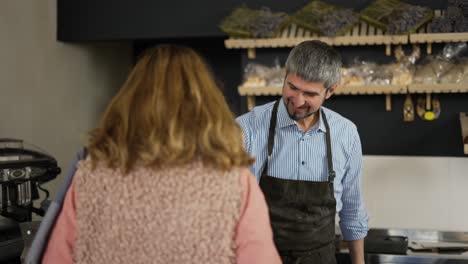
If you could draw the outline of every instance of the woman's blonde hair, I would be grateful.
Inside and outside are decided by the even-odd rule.
[[[107,107],[98,127],[89,132],[88,150],[94,167],[99,162],[104,162],[108,167],[121,169],[126,173],[136,165],[161,167],[182,165],[198,159],[202,160],[204,164],[227,170],[237,166],[247,166],[252,164],[253,160],[245,151],[242,144],[242,132],[229,109],[223,95],[216,84],[212,73],[202,57],[189,47],[171,45],[160,45],[146,51],[138,61],[123,86]]]

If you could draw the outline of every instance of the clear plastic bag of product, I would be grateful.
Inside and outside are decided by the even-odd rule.
[[[467,51],[468,46],[466,42],[461,42],[457,43],[447,43],[444,47],[442,52],[440,55],[441,58],[447,60],[451,60],[456,59],[461,57],[463,53]]]
[[[391,84],[394,85],[408,85],[412,83],[413,81],[413,74],[414,70],[413,69],[414,67],[405,63],[394,63],[396,64],[391,64],[388,66],[392,74]]]
[[[274,66],[270,68],[269,67],[269,72],[267,74],[266,78],[266,82],[267,86],[276,87],[280,87],[282,86],[284,82],[285,72],[286,72],[284,67],[281,67],[281,65],[278,58],[275,58]]]
[[[419,46],[414,46],[412,52],[407,56],[400,45],[395,51],[395,57],[398,62],[391,64],[388,66],[392,74],[391,85],[407,85],[412,84],[415,70],[415,62],[419,59],[421,54]]]
[[[464,70],[462,65],[458,64],[453,67],[450,70],[440,77],[439,82],[440,83],[454,83],[452,84],[460,83],[463,81],[464,75]]]
[[[376,65],[373,74],[368,79],[368,83],[366,84],[375,85],[390,85],[392,81],[393,77],[393,73],[390,66],[388,65]]]
[[[268,77],[266,81],[268,87],[269,86],[275,87],[279,87],[283,86],[285,74],[285,69],[283,68],[272,68]]]
[[[369,85],[372,81],[376,73],[377,67],[377,65],[375,64],[371,65],[366,65],[365,68],[361,68],[361,73],[362,77],[365,81],[365,85]]]
[[[245,68],[244,71],[244,81],[243,86],[248,86],[252,87],[259,86],[266,86],[266,80],[270,70],[269,69],[268,67],[260,64],[254,63],[248,63]]]
[[[438,79],[434,71],[433,67],[429,64],[423,64],[425,65],[420,65],[417,67],[413,77],[413,83],[420,84],[434,84],[438,82]]]
[[[459,64],[462,68],[463,70],[463,74],[462,81],[460,82],[467,83],[468,81],[468,59],[466,56],[465,58],[461,58]]]
[[[440,78],[452,69],[455,65],[452,61],[444,59],[440,58],[442,57],[438,57],[434,59],[430,62],[430,63],[434,71],[437,78],[438,79]]]
[[[343,67],[342,69],[341,67],[341,72],[340,85],[346,86],[349,85],[354,85],[352,84],[356,82],[357,81],[352,79],[356,77],[352,75],[352,73],[349,68],[347,68]]]
[[[375,74],[377,65],[375,63],[361,60],[356,57],[353,64],[348,68],[342,69],[342,78],[341,85],[365,85],[370,83],[374,74]]]
[[[448,46],[443,51],[435,56],[427,56],[421,65],[419,65],[415,73],[414,80],[415,83],[430,84],[435,84],[440,82],[441,78],[449,72],[455,67],[456,63],[455,54],[460,54],[460,49],[456,52],[451,48],[447,48]],[[454,72],[444,80],[444,84],[445,83],[458,78],[457,75],[458,70],[454,70]]]
[[[356,69],[352,67],[348,68],[342,68],[341,73],[341,80],[340,84],[344,86],[354,86],[365,85],[365,81],[363,77],[359,75],[356,74]]]
[[[362,60],[356,69],[357,70],[357,74],[363,77],[367,85],[372,79],[372,77],[376,72],[377,68],[377,64],[373,62],[363,61]]]
[[[365,81],[363,77],[359,75],[357,75],[355,69],[351,67],[352,68],[343,68],[342,73],[341,81],[341,85],[348,86],[356,86],[365,85]]]
[[[449,73],[455,67],[456,63],[467,49],[467,45],[464,41],[459,43],[450,43],[446,44],[441,52],[437,54],[435,58],[432,58],[431,64],[438,79],[440,81],[442,77]],[[450,76],[444,79],[444,84],[449,79],[454,80],[458,78],[459,70],[455,69]]]
[[[341,80],[340,84],[346,86],[354,86],[365,85],[366,83],[366,72],[367,72],[371,71],[367,65],[363,65],[364,62],[359,62],[347,68],[342,68],[341,71]]]

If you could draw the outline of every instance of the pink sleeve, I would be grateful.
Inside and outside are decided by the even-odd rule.
[[[247,168],[241,170],[240,178],[241,194],[241,213],[239,222],[237,228],[236,238],[237,254],[237,264],[251,263],[262,264],[262,263],[269,264],[282,263],[273,241],[273,236],[269,218],[267,205],[262,192],[255,178]]]
[[[62,264],[73,263],[72,257],[73,255],[73,250],[75,242],[76,208],[75,198],[76,199],[74,187],[75,185],[73,181],[65,197],[64,204],[50,237],[43,259],[43,263],[58,263]]]

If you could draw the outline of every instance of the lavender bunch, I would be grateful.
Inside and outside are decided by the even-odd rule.
[[[437,17],[432,20],[431,29],[431,31],[435,33],[444,33],[451,32],[453,27],[452,25],[452,21],[449,18],[445,17]]]
[[[425,7],[419,6],[409,6],[407,7],[397,8],[392,11],[388,18],[389,23],[387,27],[387,32],[390,34],[399,34],[408,32],[416,28],[424,19],[428,12],[431,12],[431,10]]]
[[[287,19],[287,15],[283,13],[272,13],[269,8],[263,8],[256,14],[258,15],[249,21],[249,31],[252,33],[253,37],[272,37],[286,20]]]
[[[431,27],[431,31],[437,33],[460,32],[468,32],[468,0],[448,0],[448,6],[446,10],[446,16],[442,17],[435,18],[432,22]]]
[[[347,27],[355,21],[357,17],[351,10],[347,9],[341,10],[334,10],[329,12],[326,17],[325,17],[318,22],[318,27],[323,35],[330,36],[336,36],[338,32],[342,30]]]

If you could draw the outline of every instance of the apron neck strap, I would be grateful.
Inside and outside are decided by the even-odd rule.
[[[272,153],[274,144],[275,132],[276,125],[277,121],[277,117],[278,107],[281,100],[281,98],[275,102],[275,103],[273,107],[272,114],[270,121],[269,131],[268,144],[268,160],[272,159],[271,158]]]
[[[326,138],[327,154],[327,158],[329,177],[329,182],[333,182],[336,174],[333,168],[333,160],[331,148],[331,135],[330,137],[331,132],[326,116],[324,113],[323,108],[321,108],[321,115],[323,119],[324,124],[327,131],[326,132]]]

